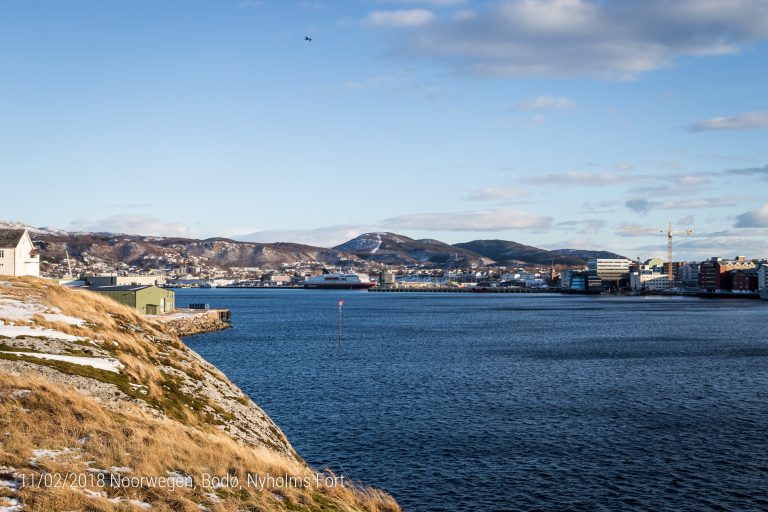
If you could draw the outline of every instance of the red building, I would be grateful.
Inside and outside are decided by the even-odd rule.
[[[699,286],[708,292],[723,291],[729,291],[734,289],[733,279],[734,273],[740,271],[746,273],[747,270],[755,269],[755,264],[751,261],[747,261],[745,257],[740,256],[733,260],[726,260],[718,258],[713,258],[701,263],[699,273]],[[738,286],[738,291],[749,291],[749,278],[748,275],[745,282],[743,277],[736,277],[739,281]],[[746,289],[742,288],[746,285]]]
[[[758,281],[757,274],[753,272],[741,270],[733,270],[729,272],[730,276],[731,286],[732,291],[737,292],[756,292],[758,287]]]

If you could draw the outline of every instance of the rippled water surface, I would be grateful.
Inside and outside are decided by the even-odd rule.
[[[291,290],[178,290],[177,303],[204,302],[233,309],[233,329],[186,339],[190,346],[219,367],[275,419],[304,458],[315,467],[326,467],[390,491],[407,511],[468,510],[768,510],[768,305],[767,301],[594,297],[547,295],[393,294]],[[337,300],[344,297],[344,339],[338,347]]]

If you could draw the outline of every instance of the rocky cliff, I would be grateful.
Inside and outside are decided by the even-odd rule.
[[[137,510],[182,511],[289,510],[398,510],[397,504],[383,492],[354,485],[341,478],[309,468],[269,417],[212,365],[193,352],[160,323],[147,321],[130,309],[90,292],[71,290],[36,278],[0,278],[0,510],[90,510],[94,511]]]

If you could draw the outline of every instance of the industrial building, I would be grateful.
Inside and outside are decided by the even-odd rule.
[[[135,309],[141,314],[156,315],[173,312],[175,309],[175,291],[151,285],[118,285],[116,286],[95,286],[83,288],[109,297],[120,303]]]
[[[129,275],[107,274],[92,274],[82,276],[82,279],[89,285],[94,287],[113,286],[126,286],[131,285],[135,286],[146,285],[153,285],[160,286],[165,284],[166,280],[165,276],[159,275]]]

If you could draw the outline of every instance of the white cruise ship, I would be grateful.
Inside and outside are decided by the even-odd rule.
[[[369,276],[365,274],[347,273],[324,273],[320,275],[307,278],[304,283],[303,287],[309,289],[367,289],[376,285],[375,281],[370,280]]]

